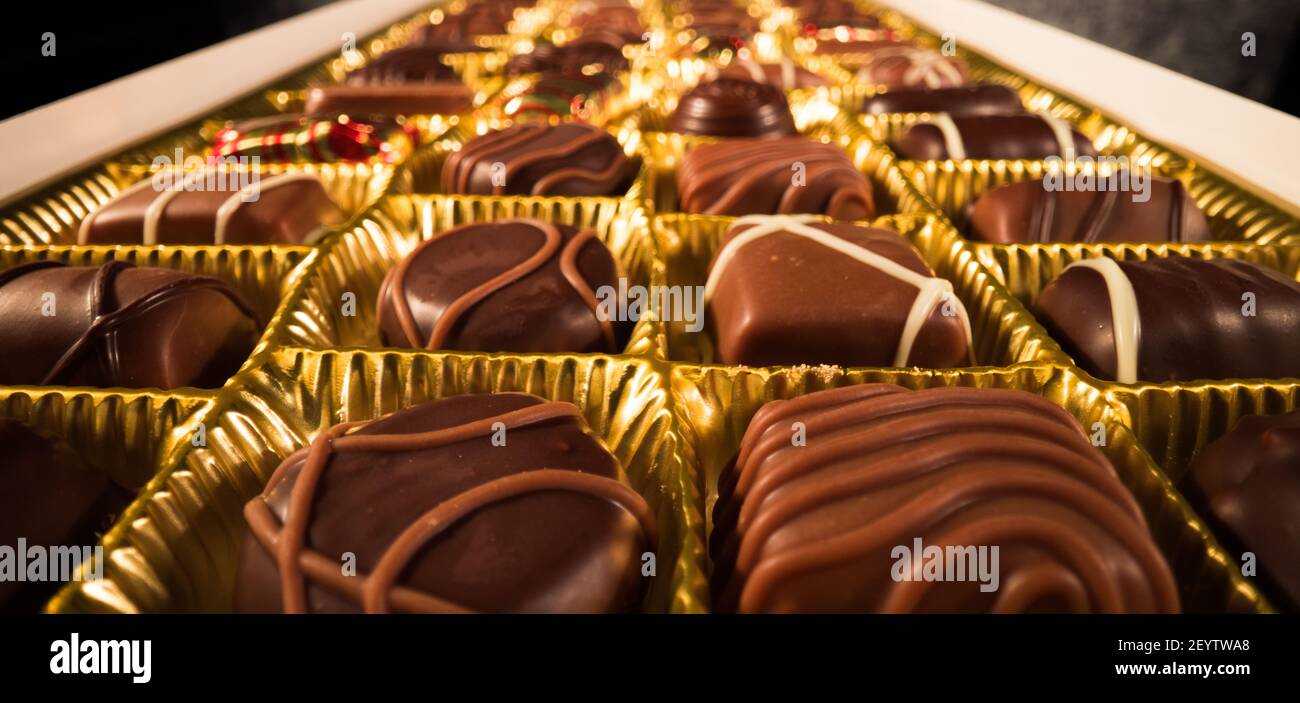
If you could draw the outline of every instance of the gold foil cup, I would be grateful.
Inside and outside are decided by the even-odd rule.
[[[668,389],[652,364],[627,357],[466,355],[417,352],[310,351],[289,348],[275,352],[266,364],[241,375],[241,383],[223,393],[207,431],[207,446],[194,448],[155,481],[131,514],[133,519],[120,521],[105,543],[107,564],[102,581],[70,584],[47,607],[54,612],[115,611],[122,612],[227,611],[231,608],[235,568],[244,525],[242,510],[286,455],[305,445],[322,430],[341,422],[372,419],[425,401],[465,393],[522,391],[576,404],[594,433],[622,463],[633,487],[645,497],[658,519],[659,539],[655,575],[650,581],[643,609],[649,612],[704,612],[708,600],[703,560],[703,519],[698,493],[683,468]]]
[[[1124,422],[1123,414],[1098,391],[1067,368],[1043,364],[1028,364],[1009,369],[965,369],[926,371],[894,369],[847,370],[834,367],[804,367],[761,369],[679,366],[672,370],[671,382],[686,464],[701,482],[710,529],[718,476],[735,455],[749,423],[758,408],[770,400],[786,399],[833,387],[872,382],[896,383],[911,389],[953,386],[1018,389],[1038,394],[1067,409],[1092,436],[1103,427],[1105,444],[1099,447],[1143,509],[1152,536],[1169,563],[1179,587],[1183,610],[1190,612],[1273,612],[1273,607],[1252,583],[1242,577],[1235,558],[1226,552],[1166,476],[1155,467]]]
[[[1004,366],[1033,361],[1067,362],[1059,347],[1016,299],[977,261],[947,224],[940,219],[909,216],[889,216],[861,224],[895,231],[907,239],[936,274],[950,281],[958,298],[969,312],[973,335],[972,351],[977,366]],[[703,286],[707,278],[708,266],[735,218],[699,215],[665,214],[654,217],[653,228],[665,263],[666,281],[671,286]],[[674,361],[708,363],[714,361],[714,343],[706,331],[690,332],[682,320],[665,322],[667,357]]]
[[[278,343],[310,347],[383,347],[376,318],[377,298],[384,276],[421,243],[438,233],[461,225],[511,218],[532,218],[593,230],[610,251],[630,285],[652,286],[661,275],[645,211],[630,202],[604,198],[569,198],[462,196],[391,196],[350,229],[335,238],[323,252],[320,264],[311,274],[302,292],[290,304],[290,321]],[[659,347],[660,326],[648,317],[638,320],[624,354],[654,356]]]

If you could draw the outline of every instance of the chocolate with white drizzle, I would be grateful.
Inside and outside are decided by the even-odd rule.
[[[900,157],[911,160],[982,159],[1036,160],[1056,156],[1070,163],[1080,156],[1096,157],[1096,150],[1088,139],[1062,120],[1048,115],[992,115],[955,118],[943,113],[937,113],[928,121],[915,124],[908,128],[893,145]]]
[[[598,352],[617,353],[625,346],[635,320],[610,320],[595,297],[602,285],[618,289],[620,275],[616,261],[594,232],[525,218],[466,225],[439,233],[417,248],[384,278],[378,301],[378,317],[382,339],[387,345],[418,348],[527,353]]]
[[[622,195],[630,184],[638,164],[627,156],[615,138],[603,130],[587,124],[570,122],[557,125],[520,124],[473,138],[446,159],[442,172],[442,188],[445,193],[481,195],[600,196]]]
[[[715,609],[721,612],[1178,612],[1180,600],[1169,568],[1152,540],[1138,504],[1074,418],[1053,403],[1025,391],[952,387],[910,391],[890,383],[841,387],[765,404],[752,418],[735,459],[720,475],[710,551],[714,562]],[[997,547],[997,590],[984,591],[975,573],[939,580],[923,578],[922,554],[915,554],[909,579],[897,579],[898,546],[913,549],[917,539],[926,547],[985,548],[986,562]],[[799,422],[806,432],[806,445],[791,444],[791,427]]]
[[[968,314],[946,279],[935,277],[911,245],[895,232],[843,223],[824,223],[811,216],[749,216],[736,219],[711,264],[704,292],[707,313],[706,320],[716,344],[718,363],[760,366],[812,364],[942,368],[967,365],[971,362],[972,340]]]
[[[946,56],[935,50],[916,46],[907,43],[879,46],[868,52],[866,60],[857,72],[856,80],[868,84],[890,88],[918,87],[937,88],[950,88],[968,83],[969,71],[964,61],[958,58]]]
[[[636,610],[646,581],[640,574],[641,554],[656,549],[656,518],[643,498],[628,486],[618,461],[590,434],[576,406],[517,392],[454,396],[418,405],[370,422],[342,423],[319,434],[309,446],[285,458],[262,492],[244,507],[249,527],[237,569],[234,608],[242,612],[363,612],[450,613],[479,612],[623,612]],[[355,575],[345,575],[346,554],[354,558]]]
[[[342,223],[347,217],[329,196],[318,176],[306,172],[263,175],[245,170],[207,168],[184,173],[162,174],[142,179],[81,221],[77,244],[191,244],[195,245],[300,244],[313,239],[327,227]]]
[[[681,209],[685,212],[720,215],[816,213],[843,220],[867,219],[875,214],[871,185],[841,148],[802,137],[764,139],[729,139],[693,147],[682,160],[677,176]]]
[[[1117,261],[1104,257],[1078,260],[1044,288],[1037,300],[1038,318],[1082,368],[1100,379],[1129,383],[1238,378],[1300,378],[1300,283],[1273,269],[1239,260],[1171,256],[1140,261]]]
[[[54,261],[36,261],[0,271],[0,359],[0,385],[56,385],[171,389],[184,386],[219,387],[240,367],[255,346],[260,330],[255,313],[229,285],[217,278],[158,268],[135,267],[122,262],[109,262],[97,267],[73,267]]]
[[[746,56],[738,58],[726,66],[720,68],[715,64],[710,64],[704,80],[714,80],[719,77],[749,80],[756,82],[772,84],[785,91],[826,86],[830,85],[830,81],[815,73],[795,64],[790,58],[784,57],[777,63],[760,63]]]

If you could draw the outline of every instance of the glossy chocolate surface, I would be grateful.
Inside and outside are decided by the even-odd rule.
[[[1178,612],[1180,602],[1170,570],[1151,538],[1139,506],[1073,417],[1044,398],[1023,391],[953,387],[912,391],[890,384],[866,384],[823,391],[765,404],[751,420],[735,460],[720,476],[710,551],[714,561],[715,609],[720,612]],[[930,572],[924,551],[950,548],[984,550],[985,566],[991,566],[991,549],[998,549],[995,590],[964,552],[956,552],[962,570]],[[923,547],[909,568],[903,558],[919,541]],[[792,442],[796,422],[805,429],[805,443]]]
[[[81,554],[81,546],[93,546],[97,540],[96,530],[103,528],[108,514],[123,504],[124,494],[112,484],[104,472],[90,467],[64,443],[37,432],[24,423],[8,418],[0,418],[0,495],[0,544],[16,551],[22,538],[27,546],[74,548]],[[7,578],[0,580],[0,611],[32,611],[62,583],[26,584]]]
[[[83,219],[78,235],[79,244],[300,244],[322,232],[323,228],[343,223],[346,217],[314,174],[263,175],[236,168],[224,171],[209,169],[179,175],[162,183],[147,177]]]
[[[1293,609],[1300,609],[1300,410],[1277,415],[1249,415],[1241,418],[1232,430],[1201,450],[1192,463],[1189,478],[1217,523],[1228,530],[1241,548],[1256,554],[1260,573]]]
[[[1300,284],[1277,271],[1243,261],[1172,256],[1138,261],[1116,262],[1133,289],[1137,311],[1136,380],[1147,382],[1206,379],[1300,377]],[[1115,320],[1110,293],[1103,276],[1094,270],[1075,265],[1045,287],[1037,300],[1037,317],[1083,369],[1103,380],[1117,379],[1119,363],[1114,334]],[[1247,293],[1254,299],[1254,311],[1249,310]]]
[[[813,72],[789,62],[761,63],[750,60],[737,60],[718,70],[719,77],[753,81],[772,84],[785,91],[828,86],[830,81]]]
[[[1054,131],[1044,119],[1036,115],[1000,115],[996,116],[964,117],[952,119],[964,145],[966,159],[1042,159],[1052,156],[1063,156]],[[950,158],[943,131],[934,123],[919,123],[909,127],[893,145],[901,158],[914,160],[942,160]],[[1070,129],[1076,155],[1095,157],[1096,151],[1089,139],[1076,130]]]
[[[0,385],[53,385],[142,388],[219,387],[240,367],[254,347],[261,331],[252,310],[230,286],[219,279],[160,268],[139,268],[115,261],[96,267],[75,267],[43,260],[0,271],[0,359]]]
[[[289,456],[271,479],[266,490],[245,507],[250,524],[237,569],[234,604],[237,612],[620,612],[637,610],[646,579],[640,575],[641,553],[655,548],[654,518],[639,495],[629,489],[617,460],[590,434],[575,406],[517,393],[454,396],[410,407],[344,433],[345,425],[328,430],[316,444],[326,450],[314,456],[305,450]],[[276,543],[301,535],[301,548],[288,553],[271,549]],[[355,575],[343,575],[344,554],[355,558]],[[314,488],[306,488],[304,476],[316,477]]]
[[[686,212],[723,215],[815,213],[843,220],[868,219],[874,215],[872,187],[840,147],[800,137],[775,139],[729,139],[693,147],[684,157],[678,171],[678,187],[681,209]]]
[[[435,46],[413,45],[384,52],[363,66],[347,74],[343,83],[350,85],[382,85],[420,83],[438,83],[457,80],[457,76],[451,67],[442,61],[446,52]]]
[[[715,342],[717,363],[759,366],[834,364],[844,366],[893,366],[904,342],[906,324],[920,291],[917,286],[868,263],[782,228],[738,247],[724,270],[715,274],[727,243],[743,236],[752,225],[741,222],[731,228],[709,269],[718,279],[706,312],[706,324]],[[968,365],[971,351],[961,315],[946,315],[942,305],[936,305],[922,318],[903,365],[942,368]],[[933,277],[933,273],[909,243],[894,231],[837,223],[813,223],[808,226],[865,249],[918,276]]]
[[[442,173],[442,189],[447,193],[482,195],[531,195],[604,196],[625,194],[639,164],[628,158],[615,138],[601,129],[583,123],[562,123],[558,125],[522,124],[476,137],[446,159]]]
[[[417,248],[385,277],[379,296],[378,317],[384,344],[403,347],[515,353],[621,352],[635,322],[611,320],[599,310],[596,294],[603,286],[619,287],[617,262],[592,231],[533,220],[512,220],[469,225],[442,232]]]
[[[1145,175],[1144,193],[1107,188],[1106,182],[1134,184],[1125,172],[1096,181],[1097,190],[1048,190],[1042,180],[1029,180],[997,187],[976,199],[970,209],[967,232],[972,239],[1002,244],[1040,242],[1175,242],[1200,243],[1212,239],[1208,221],[1180,181]]]
[[[940,88],[913,87],[892,89],[869,97],[864,100],[861,110],[864,114],[877,115],[891,113],[944,112],[953,117],[1016,114],[1024,111],[1019,95],[1011,88],[998,84],[977,84],[958,87]]]
[[[669,131],[687,134],[723,137],[750,137],[792,135],[797,131],[784,93],[778,86],[741,79],[721,77],[700,84],[682,96],[676,109],[669,117],[667,127]]]

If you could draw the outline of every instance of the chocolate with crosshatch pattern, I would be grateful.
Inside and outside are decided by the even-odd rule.
[[[320,434],[310,446],[285,458],[261,494],[249,501],[244,512],[249,522],[237,570],[234,605],[238,612],[623,612],[637,611],[646,580],[641,574],[642,553],[656,549],[656,518],[643,498],[627,486],[623,468],[589,431],[576,406],[519,392],[453,396],[416,405],[371,422],[338,425]],[[349,576],[344,563],[351,557],[354,569]]]

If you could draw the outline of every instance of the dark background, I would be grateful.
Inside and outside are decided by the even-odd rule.
[[[180,0],[148,2],[50,0],[23,6],[22,16],[6,16],[6,41],[0,43],[0,62],[15,84],[0,100],[0,119],[13,115],[330,2],[326,0]],[[1295,115],[1300,115],[1300,0],[984,0],[1059,27]],[[57,56],[44,58],[40,53],[43,32],[56,34]],[[1242,33],[1248,30],[1256,34],[1257,56],[1241,56]]]

